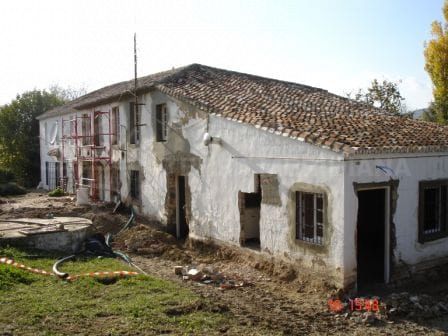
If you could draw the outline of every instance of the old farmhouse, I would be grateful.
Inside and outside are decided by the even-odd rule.
[[[168,231],[181,238],[211,239],[257,250],[294,261],[301,266],[324,272],[342,286],[375,282],[388,282],[409,272],[421,270],[443,261],[448,255],[448,127],[398,116],[333,94],[319,88],[193,64],[188,66],[140,78],[111,85],[90,93],[40,116],[41,184],[49,190],[59,185],[81,196],[89,195],[91,201],[124,201],[142,214],[160,220]]]

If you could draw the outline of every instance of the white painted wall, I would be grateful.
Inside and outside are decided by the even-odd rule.
[[[394,173],[390,173],[391,177],[399,180],[397,206],[393,219],[396,231],[396,248],[394,252],[394,263],[399,264],[403,261],[408,265],[412,265],[448,255],[448,238],[440,239],[422,244],[418,242],[418,215],[419,181],[443,179],[448,178],[448,158],[438,154],[426,153],[427,157],[415,157],[414,153],[405,157],[395,158],[391,155],[385,158],[371,157],[367,160],[347,161],[345,165],[345,207],[344,261],[347,281],[354,280],[356,276],[356,254],[355,241],[358,201],[354,189],[353,182],[363,183],[386,182],[391,178],[389,176],[375,167],[379,165],[392,168]]]
[[[121,196],[124,201],[129,194],[130,169],[139,169],[141,178],[141,202],[134,203],[143,214],[166,222],[165,201],[167,191],[166,172],[162,164],[163,156],[174,154],[177,150],[186,151],[201,158],[202,162],[199,169],[191,168],[188,178],[191,195],[191,208],[190,235],[199,238],[210,238],[238,245],[240,237],[240,215],[238,205],[238,192],[254,192],[254,174],[266,173],[278,175],[281,206],[262,204],[260,226],[261,249],[275,255],[297,260],[308,266],[333,270],[334,275],[347,283],[356,278],[356,260],[355,237],[357,209],[357,200],[353,186],[354,182],[362,183],[383,182],[390,180],[388,176],[374,167],[383,164],[393,168],[399,181],[397,209],[394,216],[397,244],[395,252],[396,260],[412,264],[448,254],[448,238],[423,244],[417,242],[418,181],[448,177],[448,158],[418,158],[374,160],[343,161],[342,155],[328,150],[242,123],[211,115],[207,119],[204,114],[157,91],[153,91],[140,97],[141,111],[140,143],[136,145],[129,144],[129,100],[95,107],[104,111],[119,105],[121,126],[119,144],[113,147],[113,162],[120,162]],[[317,250],[292,238],[291,214],[295,213],[289,200],[290,188],[297,183],[312,185],[327,190],[328,203],[327,216],[331,227],[330,236],[324,237],[329,243],[326,250]],[[169,129],[167,143],[155,143],[155,106],[161,103],[167,103]],[[45,140],[45,122],[47,130],[59,118],[40,119],[42,170],[42,181],[45,180],[45,161],[55,160],[46,154],[51,147]],[[222,138],[222,144],[204,145],[202,139],[207,130],[211,136]],[[106,189],[109,189],[109,167],[106,171]],[[92,108],[78,113],[91,112]],[[70,157],[74,158],[74,150]]]
[[[222,139],[222,145],[212,144],[208,147],[203,144],[202,139],[207,127],[207,120],[198,116],[191,117],[191,112],[186,112],[172,99],[158,92],[153,92],[142,97],[145,104],[142,115],[143,128],[140,149],[128,150],[128,161],[137,160],[144,170],[142,210],[145,214],[165,220],[166,173],[155,152],[161,152],[160,147],[165,147],[165,154],[171,154],[166,148],[173,147],[171,143],[161,144],[154,143],[154,125],[155,104],[167,103],[170,128],[167,133],[182,132],[183,136],[188,142],[189,152],[202,158],[202,164],[199,170],[192,168],[188,177],[192,198],[191,210],[190,235],[194,237],[209,238],[239,244],[240,228],[240,215],[238,207],[238,191],[254,192],[254,174],[262,173],[277,174],[280,184],[279,188],[282,206],[262,204],[260,228],[261,232],[261,249],[279,255],[301,260],[305,265],[343,267],[343,179],[344,165],[339,154],[295,140],[261,130],[249,125],[232,121],[216,116],[209,116],[209,134]],[[291,230],[288,211],[288,192],[292,185],[298,182],[307,183],[328,189],[331,202],[328,215],[333,228],[330,242],[329,253],[315,253],[303,248],[295,247],[291,248]],[[270,158],[236,158],[235,156],[257,156]],[[297,160],[304,157],[310,160]],[[312,161],[317,158],[322,160]]]

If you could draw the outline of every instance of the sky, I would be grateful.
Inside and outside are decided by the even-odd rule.
[[[401,81],[399,87],[409,110],[426,107],[432,98],[432,84],[424,68],[424,42],[430,39],[430,25],[433,20],[441,21],[443,0],[227,0],[129,0],[125,1],[15,0],[0,2],[0,105],[5,104],[27,90],[44,89],[56,84],[65,88],[84,89],[91,91],[113,83],[133,78],[133,33],[137,33],[138,75],[142,76],[180,66],[196,63],[315,86],[342,95],[368,87],[373,78]]]

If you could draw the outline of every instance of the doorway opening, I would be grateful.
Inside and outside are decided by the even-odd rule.
[[[185,239],[189,233],[189,229],[187,220],[186,215],[186,180],[185,176],[177,176],[176,191],[176,237],[179,239]]]
[[[359,290],[375,284],[387,283],[389,276],[389,246],[390,242],[389,233],[389,188],[385,187],[376,187],[378,188],[362,189],[357,189],[358,201],[357,232],[357,286]]]
[[[240,243],[243,246],[256,249],[260,249],[260,222],[261,200],[262,199],[260,183],[260,174],[255,174],[255,192],[251,193],[239,192],[240,226],[241,224]]]

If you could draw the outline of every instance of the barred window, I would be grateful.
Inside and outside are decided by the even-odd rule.
[[[315,244],[322,245],[323,243],[324,207],[324,198],[322,193],[299,192],[299,190],[296,194],[296,239],[301,240]]]
[[[437,181],[424,181],[420,182],[419,199],[419,241],[423,243],[424,242],[438,239],[448,235],[447,224],[447,196],[448,180],[441,180]]]

